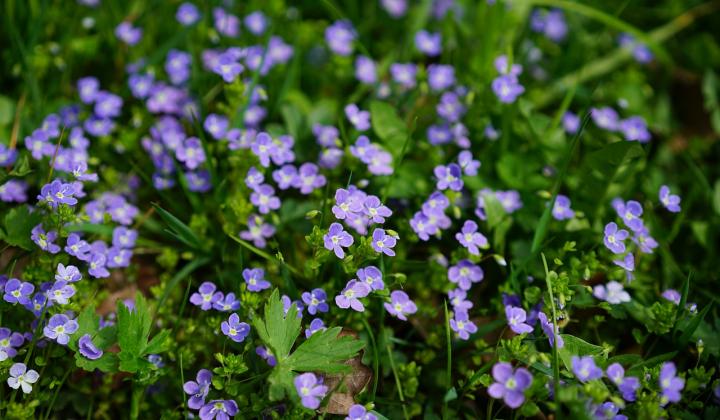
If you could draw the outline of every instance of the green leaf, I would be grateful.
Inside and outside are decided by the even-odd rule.
[[[131,312],[122,301],[118,301],[117,306],[118,321],[117,326],[118,342],[120,349],[118,356],[120,360],[119,370],[129,372],[136,372],[151,363],[144,359],[146,355],[162,351],[166,342],[168,331],[163,329],[149,344],[148,340],[152,322],[152,317],[146,301],[142,294],[138,293],[135,300],[135,307]]]
[[[684,348],[688,343],[690,339],[712,307],[712,302],[711,304],[706,305],[700,313],[694,316],[690,322],[682,329],[683,333],[678,340],[678,344],[680,348]]]
[[[407,137],[407,127],[403,120],[398,115],[395,108],[389,104],[385,102],[375,100],[370,103],[371,123],[374,132],[384,143],[387,148],[396,158],[401,154],[403,145]]]
[[[4,95],[0,95],[0,126],[9,125],[12,121],[13,116],[15,113],[15,104],[11,99]]]
[[[203,250],[200,241],[194,232],[184,223],[176,217],[158,205],[153,203],[154,207],[163,220],[168,225],[169,229],[167,232],[192,249],[199,250]]]
[[[287,358],[294,343],[301,331],[301,320],[297,316],[297,309],[295,304],[291,305],[286,316],[279,296],[279,292],[276,288],[271,295],[264,309],[264,319],[255,318],[252,322],[255,329],[262,340],[270,347],[279,364]]]
[[[319,371],[327,373],[344,373],[350,371],[350,367],[343,363],[347,360],[352,358],[364,347],[364,343],[349,336],[338,337],[342,329],[341,327],[334,327],[321,331],[317,332],[299,346],[286,361],[287,366],[291,369],[297,371]]]
[[[604,350],[602,347],[591,344],[577,337],[567,334],[560,334],[564,341],[564,346],[558,349],[558,353],[564,364],[567,370],[572,371],[572,364],[571,362],[572,356],[598,356],[603,354]]]
[[[22,154],[13,167],[12,171],[8,175],[18,177],[23,177],[28,174],[32,172],[27,154]]]
[[[41,214],[37,211],[31,213],[26,205],[13,208],[7,212],[4,218],[4,228],[0,235],[4,241],[13,246],[16,246],[30,251],[37,248],[37,247],[31,239],[31,231],[41,220]]]
[[[90,335],[93,343],[96,347],[104,351],[116,342],[117,335],[115,326],[110,326],[100,329],[99,324],[100,318],[96,315],[94,307],[89,306],[77,317],[78,329],[71,337],[68,347],[75,351],[75,358],[77,366],[91,372],[97,369],[106,372],[116,372],[118,368],[118,356],[112,353],[106,352],[98,359],[94,360],[90,360],[78,352],[78,340],[86,334]]]

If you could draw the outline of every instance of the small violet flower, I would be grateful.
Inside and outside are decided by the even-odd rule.
[[[520,368],[513,370],[512,364],[505,362],[497,362],[492,369],[492,374],[495,381],[488,389],[488,394],[495,399],[503,399],[506,405],[514,409],[520,407],[525,400],[524,391],[531,385],[533,378],[530,372],[524,368]]]

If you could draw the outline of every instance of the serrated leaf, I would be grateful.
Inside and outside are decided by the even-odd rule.
[[[118,356],[120,361],[119,370],[129,372],[136,372],[151,364],[145,359],[145,355],[162,351],[169,331],[164,330],[160,333],[148,344],[148,340],[152,322],[152,317],[146,301],[140,292],[136,296],[134,310],[129,310],[122,301],[118,301],[117,308],[118,319],[117,328],[118,342],[120,349]]]
[[[118,371],[118,357],[112,353],[104,353],[103,356],[96,360],[91,360],[86,358],[79,353],[76,353],[75,357],[77,366],[87,371],[91,372],[97,369],[107,373],[112,373]]]
[[[166,351],[169,344],[167,340],[169,336],[170,330],[165,329],[161,331],[151,339],[144,351],[145,354],[153,354],[160,353]]]
[[[364,347],[364,343],[349,336],[338,337],[342,329],[341,327],[335,327],[317,332],[299,346],[290,356],[286,361],[287,366],[292,370],[301,371],[319,371],[327,373],[342,373],[350,371],[350,367],[343,363],[347,360],[352,358]]]
[[[270,347],[278,362],[285,360],[289,354],[291,349],[301,330],[301,320],[297,316],[297,309],[295,304],[291,305],[286,316],[277,288],[272,293],[264,309],[264,315],[263,319],[255,318],[252,322],[255,329],[262,340]]]

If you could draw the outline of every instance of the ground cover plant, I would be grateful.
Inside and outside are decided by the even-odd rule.
[[[289,418],[403,419],[426,418],[720,419],[720,326],[717,264],[720,239],[720,42],[718,1],[421,0],[311,1],[8,0],[2,3],[0,43],[0,419]]]

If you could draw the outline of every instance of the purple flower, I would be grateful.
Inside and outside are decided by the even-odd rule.
[[[123,226],[119,226],[113,230],[113,239],[112,244],[117,247],[122,248],[128,249],[133,248],[137,239],[138,235],[137,230],[129,229]]]
[[[367,131],[370,127],[370,114],[368,111],[364,111],[360,110],[356,104],[348,104],[344,109],[345,114],[348,119],[358,131]]]
[[[17,332],[13,332],[9,329],[0,327],[0,362],[4,361],[8,359],[12,359],[17,353],[16,348],[21,346],[24,341],[23,335]]]
[[[335,22],[325,30],[325,39],[331,51],[339,55],[346,56],[350,55],[353,50],[353,42],[357,35],[350,21],[345,20],[341,20]]]
[[[576,213],[570,208],[571,202],[567,196],[558,194],[556,198],[552,211],[553,217],[557,220],[561,220],[572,219]]]
[[[411,227],[421,240],[425,241],[429,240],[429,236],[437,233],[438,229],[436,225],[430,222],[429,218],[424,214],[420,212],[416,212],[410,222]]]
[[[368,411],[365,407],[359,404],[355,404],[350,407],[348,412],[348,416],[343,420],[378,420],[377,416]],[[383,4],[388,3],[390,0],[383,0]]]
[[[397,237],[387,234],[384,229],[376,228],[373,232],[371,245],[374,250],[379,253],[383,253],[389,256],[395,256],[394,248],[397,242]]]
[[[518,64],[514,64],[510,65],[507,55],[499,55],[494,61],[494,66],[498,73],[502,75],[508,75],[517,77],[521,74],[523,70],[522,66]]]
[[[252,292],[259,292],[270,287],[271,285],[265,278],[265,273],[264,269],[260,268],[255,268],[253,269],[244,269],[242,274],[247,286],[247,289]]]
[[[626,141],[638,141],[642,143],[646,143],[650,141],[651,135],[648,130],[645,120],[639,116],[633,116],[619,122],[619,127],[618,127],[625,137]]]
[[[505,313],[508,325],[514,333],[520,334],[529,333],[533,331],[533,327],[529,325],[526,321],[527,316],[526,312],[523,308],[511,306],[505,306]]]
[[[670,188],[666,185],[662,185],[659,191],[659,199],[662,204],[668,211],[676,213],[681,211],[680,203],[681,199],[678,195],[670,194]]]
[[[540,324],[543,331],[548,337],[551,346],[555,346],[554,345],[555,338],[557,338],[558,348],[564,348],[564,341],[562,337],[559,333],[556,326],[551,321],[550,323],[545,313],[539,312],[537,316],[540,321]]]
[[[129,77],[128,81],[128,85],[130,89],[132,94],[135,98],[142,99],[146,99],[149,95],[153,86],[154,76],[150,74],[134,74]]]
[[[318,408],[322,399],[324,398],[329,388],[323,384],[322,378],[318,378],[315,374],[307,372],[297,376],[294,380],[294,384],[299,397],[301,398],[302,405],[305,407],[313,410]]]
[[[323,321],[319,318],[314,318],[311,322],[309,326],[305,331],[305,334],[306,338],[310,338],[313,334],[319,331],[326,330],[326,328]]]
[[[109,272],[106,268],[106,257],[103,253],[97,252],[93,252],[89,260],[89,264],[88,273],[96,278],[104,278],[109,277]]]
[[[458,163],[463,170],[466,175],[471,176],[476,176],[479,169],[481,165],[480,161],[473,159],[472,153],[466,150],[461,152],[458,156]]]
[[[454,68],[450,65],[432,64],[427,68],[428,76],[428,84],[433,91],[437,92],[450,88],[455,82],[455,75]]]
[[[217,7],[213,9],[214,26],[221,35],[233,38],[239,36],[240,25],[240,21],[238,17],[228,13],[222,8]]]
[[[471,334],[477,332],[477,327],[473,322],[469,320],[469,316],[467,312],[463,311],[456,311],[453,318],[449,322],[451,329],[457,333],[460,339],[464,340],[468,340]]]
[[[474,221],[468,220],[464,222],[461,232],[456,233],[455,237],[459,241],[461,245],[468,249],[471,254],[476,255],[480,254],[479,247],[484,249],[489,247],[488,239],[476,230],[478,230],[478,226]]]
[[[235,294],[231,292],[225,296],[218,300],[213,303],[213,308],[219,311],[226,312],[234,311],[240,308],[240,301],[236,298]]]
[[[601,128],[611,131],[617,130],[619,125],[619,117],[617,113],[613,108],[609,107],[604,107],[600,108],[591,108],[591,117],[596,125]]]
[[[70,298],[75,295],[76,292],[75,287],[69,284],[63,280],[59,280],[54,283],[50,289],[46,293],[49,300],[56,303],[60,305],[64,305],[68,303]]]
[[[351,214],[358,214],[364,210],[364,200],[360,200],[358,196],[343,188],[336,189],[335,198],[336,203],[332,208],[333,213],[338,220],[343,220]]]
[[[580,127],[581,120],[577,115],[569,111],[568,111],[563,114],[562,121],[563,126],[565,130],[568,134],[573,134],[577,133]]]
[[[464,114],[466,110],[462,104],[457,94],[453,92],[446,92],[442,94],[441,98],[436,107],[436,110],[439,116],[445,120],[453,123],[458,121]]]
[[[385,309],[392,315],[393,315],[404,321],[407,321],[406,315],[413,314],[417,311],[417,307],[415,304],[404,291],[393,291],[390,296],[392,301],[384,304]]]
[[[354,310],[360,312],[364,312],[364,305],[358,299],[365,297],[370,293],[371,289],[366,283],[355,280],[350,280],[340,294],[335,297],[335,302],[337,306],[343,309],[346,309],[350,307]]]
[[[64,183],[59,180],[54,180],[53,182],[44,185],[41,189],[41,193],[37,197],[40,203],[46,202],[51,208],[56,209],[59,204],[66,204],[73,207],[78,201],[73,196],[75,193],[75,189],[73,183]]]
[[[495,94],[502,103],[513,103],[517,98],[520,95],[526,90],[519,82],[516,76],[510,75],[502,75],[493,80],[492,84],[492,88]]]
[[[582,382],[587,382],[591,380],[600,379],[603,375],[603,370],[596,365],[592,356],[586,356],[580,357],[576,356],[572,356],[571,363],[573,372],[578,380]]]
[[[309,194],[314,190],[323,186],[326,184],[326,177],[318,173],[319,169],[317,165],[308,162],[301,165],[298,170],[298,174],[294,179],[294,187],[299,189],[302,194]]]
[[[0,144],[0,166],[8,166],[13,165],[18,155],[17,150],[9,148],[3,144]]]
[[[304,306],[302,302],[298,300],[292,301],[288,295],[282,295],[281,300],[283,307],[285,317],[294,303],[297,310],[296,314],[297,318],[302,318],[303,314]]]
[[[52,316],[43,330],[44,336],[52,340],[56,340],[58,344],[65,345],[69,342],[70,337],[69,336],[77,331],[78,327],[78,323],[64,314],[57,314]]]
[[[394,63],[390,66],[390,70],[393,81],[397,83],[403,87],[409,89],[413,88],[416,84],[417,66],[411,63]]]
[[[250,327],[247,323],[239,321],[239,316],[235,313],[230,315],[227,321],[223,321],[221,324],[221,330],[223,334],[227,336],[231,339],[236,342],[243,342],[249,333]]]
[[[95,99],[94,112],[96,116],[103,119],[116,117],[120,115],[123,103],[122,97],[105,91],[100,91],[95,94],[94,101]]]
[[[82,276],[78,268],[72,265],[65,266],[60,262],[57,267],[55,278],[58,281],[64,281],[68,283],[76,282],[82,279]]]
[[[196,6],[191,3],[187,2],[181,4],[178,9],[176,15],[176,20],[184,26],[189,26],[193,24],[199,20],[200,15],[198,10]],[[196,409],[201,407],[190,407]]]
[[[77,80],[77,87],[80,98],[82,102],[86,104],[90,104],[94,102],[96,94],[99,92],[100,86],[98,79],[94,77],[84,77]]]
[[[633,254],[630,253],[625,256],[624,259],[620,260],[613,260],[613,263],[617,265],[627,271],[630,272],[634,271],[635,266],[635,262]]]
[[[206,369],[200,369],[196,376],[196,381],[188,381],[183,386],[185,393],[189,395],[188,407],[191,409],[200,409],[205,403],[205,399],[209,392],[213,376],[211,371]]]
[[[229,125],[229,120],[225,117],[220,115],[214,114],[209,114],[206,118],[203,125],[204,129],[216,140],[220,140],[226,135]]]
[[[275,193],[274,189],[269,184],[262,184],[251,193],[251,203],[258,207],[258,211],[262,214],[266,214],[273,210],[280,208],[280,199],[274,195]]]
[[[448,292],[448,296],[451,304],[455,312],[468,312],[473,306],[473,302],[466,300],[467,296],[467,291],[457,288]]]
[[[381,5],[387,12],[390,16],[397,19],[405,15],[408,7],[407,0],[381,0]],[[357,419],[353,418],[349,420],[376,420],[368,418]],[[358,407],[358,405],[354,405],[353,407]],[[352,413],[352,407],[351,410]]]
[[[535,32],[542,33],[549,39],[556,42],[562,41],[567,36],[567,25],[565,21],[563,12],[560,10],[553,10],[543,13],[536,9],[531,16],[531,29]]]
[[[367,84],[372,84],[376,83],[377,79],[377,75],[376,64],[371,58],[361,55],[356,58],[355,65],[355,77],[361,82]]]
[[[80,354],[88,359],[92,360],[96,360],[103,356],[103,352],[100,348],[99,350],[92,341],[92,338],[90,334],[85,334],[79,339],[78,344],[78,350]]]
[[[260,162],[263,167],[269,167],[270,163],[270,155],[275,152],[276,146],[274,145],[272,137],[268,134],[264,132],[261,132],[257,134],[253,143],[252,142],[251,148],[252,152],[259,158]]]
[[[289,188],[294,185],[299,185],[304,188],[302,181],[306,180],[304,179],[302,180],[298,179],[298,170],[294,165],[290,164],[286,164],[281,167],[273,172],[272,176],[275,181],[278,185],[281,190],[285,190]],[[313,180],[308,177],[307,179]]]
[[[13,304],[19,303],[22,305],[27,305],[30,301],[30,296],[35,289],[34,285],[28,282],[22,282],[14,277],[5,282],[3,299],[7,302]]]
[[[624,400],[631,402],[635,401],[637,391],[640,386],[640,380],[636,377],[625,377],[625,372],[622,366],[618,363],[613,363],[607,367],[606,372],[607,376],[618,388]]]
[[[244,19],[245,26],[252,34],[257,35],[262,35],[265,31],[269,22],[263,13],[259,11],[255,11],[247,15]]]
[[[625,203],[618,202],[615,208],[618,214],[623,220],[623,221],[631,230],[636,231],[642,230],[644,226],[641,218],[643,211],[641,204],[633,199]]]
[[[359,281],[363,282],[369,286],[371,290],[384,290],[384,283],[382,277],[382,273],[377,267],[373,266],[369,266],[367,267],[358,269],[356,273]]]
[[[437,183],[436,186],[438,190],[444,190],[449,188],[455,191],[459,191],[463,188],[462,173],[462,169],[458,164],[452,163],[446,166],[442,165],[434,167],[434,174],[437,179]]]
[[[272,224],[265,223],[260,216],[253,214],[248,217],[247,227],[248,225],[248,230],[242,231],[239,233],[241,238],[248,241],[252,241],[255,246],[263,249],[267,245],[266,239],[272,237],[276,231]]]
[[[226,83],[230,83],[234,82],[244,69],[243,65],[237,62],[237,58],[233,55],[226,52],[226,53],[220,55],[213,68],[213,72],[221,76]]]
[[[497,362],[492,369],[492,374],[495,381],[488,389],[488,394],[495,399],[503,399],[506,405],[514,409],[520,407],[525,400],[524,391],[530,387],[533,379],[531,374],[526,368],[520,368],[513,370],[512,364],[505,362]]]
[[[227,420],[231,417],[234,417],[238,412],[238,408],[237,403],[233,400],[212,400],[200,408],[200,409],[198,414],[201,420]]]
[[[434,191],[422,205],[422,213],[428,216],[434,214],[444,214],[445,211],[450,204],[448,199],[445,194],[439,191]]]
[[[182,144],[177,147],[176,154],[177,159],[184,163],[188,169],[195,169],[205,162],[206,158],[201,141],[195,137],[186,138]]]
[[[195,305],[200,307],[204,311],[210,310],[215,302],[217,302],[222,299],[223,295],[221,292],[216,292],[216,285],[211,282],[203,282],[200,286],[197,292],[193,293],[190,298],[190,302]]]
[[[32,390],[32,384],[36,383],[39,377],[38,371],[32,370],[27,370],[27,366],[23,363],[15,363],[10,368],[9,373],[10,375],[7,379],[7,385],[16,390],[21,387],[24,394],[29,394]]]
[[[28,184],[23,181],[12,179],[6,182],[0,186],[0,201],[7,202],[14,202],[21,203],[26,202],[28,198],[26,192],[28,188]]]
[[[604,231],[604,243],[607,248],[611,251],[616,254],[620,254],[625,252],[625,245],[623,241],[628,237],[628,232],[622,229],[618,230],[617,223],[611,222],[605,226]]]
[[[672,302],[676,305],[680,305],[679,304],[681,300],[681,294],[676,290],[672,289],[668,289],[664,291],[663,292],[661,296],[663,297],[663,298]]]
[[[681,392],[685,385],[685,380],[675,375],[677,371],[674,362],[666,362],[662,365],[659,377],[659,382],[662,392],[661,405],[665,405],[669,402],[676,403],[681,400]]]
[[[327,295],[323,289],[317,288],[309,292],[304,292],[301,297],[304,303],[307,305],[308,311],[311,315],[315,315],[317,311],[324,312],[328,312],[329,308],[328,304],[326,302]]]
[[[629,294],[624,290],[623,285],[615,281],[611,281],[604,285],[596,285],[593,289],[593,295],[598,299],[603,300],[611,304],[619,304],[625,302],[629,302],[631,299]]]
[[[329,250],[333,251],[338,258],[343,259],[345,256],[344,248],[350,247],[354,241],[353,237],[349,233],[345,232],[341,224],[336,222],[331,224],[327,234],[324,235],[324,247]]]
[[[110,247],[107,251],[106,257],[107,259],[106,267],[111,268],[128,267],[132,256],[132,252],[131,250],[114,247]]]
[[[385,217],[389,217],[392,215],[392,211],[387,207],[383,205],[378,197],[373,195],[368,195],[365,199],[363,203],[364,207],[363,211],[369,218],[372,222],[377,223],[385,223]]]
[[[142,36],[142,29],[133,27],[133,25],[129,22],[126,21],[119,24],[115,29],[115,34],[117,38],[129,45],[133,45],[137,44],[140,40]]]
[[[471,289],[473,283],[477,283],[483,280],[484,276],[483,269],[466,259],[463,259],[448,269],[448,277],[451,282],[457,284],[461,289],[466,291]]]
[[[257,347],[256,348],[256,354],[266,361],[268,365],[272,367],[276,365],[277,361],[275,357],[270,350],[263,346],[259,346]]]
[[[415,47],[421,52],[426,55],[431,57],[438,56],[441,52],[442,48],[441,35],[440,33],[431,33],[424,30],[419,30],[415,35],[414,42],[415,40]]]

